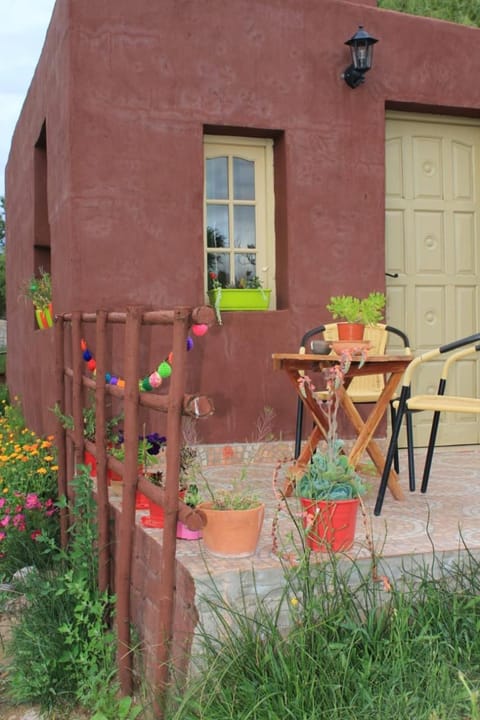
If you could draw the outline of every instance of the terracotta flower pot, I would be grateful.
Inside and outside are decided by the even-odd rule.
[[[243,510],[217,510],[212,507],[213,503],[208,502],[199,504],[198,508],[206,514],[206,524],[203,529],[203,539],[205,547],[209,553],[217,557],[234,557],[239,558],[252,556],[256,551],[264,518],[265,505],[261,504],[254,508]]]
[[[355,536],[357,514],[359,503],[358,498],[348,500],[330,501],[317,501],[302,497],[300,499],[303,510],[302,521],[303,526],[307,531],[306,541],[309,548],[316,552],[335,552],[346,551],[352,547]]]
[[[364,336],[365,325],[360,323],[355,323],[339,322],[337,324],[338,340],[343,341],[362,341]]]

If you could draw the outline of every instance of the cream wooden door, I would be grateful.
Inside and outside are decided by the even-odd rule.
[[[415,355],[480,329],[479,315],[480,237],[479,219],[480,207],[480,123],[458,118],[392,113],[386,116],[386,273],[399,273],[397,278],[387,277],[387,321],[406,330]],[[480,443],[480,421],[476,415],[443,414],[437,443],[447,445]],[[459,364],[448,386],[451,391],[461,395],[480,394],[479,362],[469,360]],[[442,361],[420,373],[414,392],[435,393]],[[431,412],[414,415],[416,446],[427,443],[431,422]]]

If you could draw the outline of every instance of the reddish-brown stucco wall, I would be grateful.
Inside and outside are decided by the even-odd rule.
[[[384,133],[386,106],[478,116],[480,109],[480,30],[376,9],[374,1],[360,4],[338,0],[236,0],[176,0],[121,2],[110,0],[59,0],[37,71],[15,134],[7,173],[8,299],[9,342],[8,375],[11,390],[22,397],[28,421],[40,432],[51,428],[53,360],[52,332],[35,332],[29,306],[19,299],[19,284],[33,273],[33,148],[45,120],[47,129],[48,198],[55,311],[121,309],[129,303],[155,307],[203,303],[203,178],[202,139],[204,128],[262,132],[275,138],[277,266],[277,312],[224,314],[222,327],[214,327],[192,353],[189,389],[212,395],[218,413],[199,429],[204,442],[242,441],[252,437],[254,421],[266,404],[277,411],[276,434],[292,437],[296,402],[285,376],[271,373],[271,352],[295,350],[305,329],[326,319],[325,305],[331,293],[364,293],[384,287]],[[364,85],[353,91],[339,77],[350,61],[344,43],[362,23],[377,39],[373,66]],[[145,373],[160,353],[155,342],[144,351]]]

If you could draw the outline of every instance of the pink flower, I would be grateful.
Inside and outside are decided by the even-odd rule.
[[[36,539],[40,534],[41,536],[41,530],[37,529],[33,531],[32,531],[30,535],[30,536],[32,540],[36,540]]]
[[[3,508],[6,503],[6,499],[4,498],[0,498],[0,508]]]
[[[51,517],[57,510],[57,509],[54,504],[52,498],[51,500],[50,498],[46,500],[45,505],[45,516],[47,517]]]
[[[25,518],[23,514],[19,513],[17,513],[13,518],[13,525],[20,530],[25,530]]]
[[[25,508],[28,509],[40,509],[41,507],[41,502],[40,502],[37,494],[35,493],[28,493],[25,500]]]
[[[0,533],[0,541],[6,538],[6,533],[2,531]]]
[[[0,521],[0,525],[4,527],[7,527],[10,521],[10,515],[6,514]]]

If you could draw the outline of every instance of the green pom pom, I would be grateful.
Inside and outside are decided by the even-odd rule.
[[[171,374],[172,373],[172,369],[169,363],[165,361],[163,361],[158,367],[157,371],[161,378],[168,378]]]

